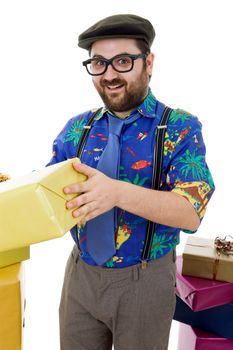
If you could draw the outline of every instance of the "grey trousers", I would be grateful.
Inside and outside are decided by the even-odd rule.
[[[75,245],[67,262],[59,312],[60,320],[60,350],[111,350],[114,344],[114,350],[167,350],[171,322],[175,308],[175,251],[171,252],[161,258],[149,263],[147,268],[143,271],[140,265],[118,269],[112,269],[90,266],[81,260],[77,247]]]

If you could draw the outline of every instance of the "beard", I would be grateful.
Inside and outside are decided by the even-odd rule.
[[[114,112],[127,112],[132,110],[136,108],[143,101],[146,96],[148,92],[148,84],[149,82],[148,75],[144,67],[142,73],[138,77],[136,81],[129,83],[125,79],[116,78],[112,80],[103,79],[98,83],[94,81],[93,82],[98,92],[106,107],[110,110]],[[123,86],[124,91],[117,92],[112,92],[108,88],[112,86]]]

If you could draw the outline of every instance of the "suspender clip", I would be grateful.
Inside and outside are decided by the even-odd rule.
[[[167,125],[158,125],[157,128],[160,129],[166,129],[167,127]]]
[[[91,129],[91,125],[86,125],[82,128],[87,129]]]
[[[145,270],[146,269],[148,264],[147,260],[142,260],[141,266],[142,270]]]

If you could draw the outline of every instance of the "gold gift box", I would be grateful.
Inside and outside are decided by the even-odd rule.
[[[193,236],[189,236],[186,243],[183,254],[183,261],[182,274],[192,276],[199,277],[221,281],[229,282],[233,282],[233,255],[226,255],[221,253],[218,255],[214,245],[214,240],[197,237]]]
[[[66,202],[76,196],[76,194],[65,195],[63,189],[68,185],[85,181],[87,176],[78,173],[73,169],[72,162],[80,160],[77,158],[73,158],[31,173],[27,175],[13,179],[0,183],[0,251],[6,251],[26,246],[59,237],[63,235],[80,221],[81,217],[75,219],[72,215],[72,210],[66,209]]]
[[[15,249],[13,250],[0,252],[0,268],[10,265],[26,260],[30,258],[30,247],[23,247],[21,248]]]
[[[24,276],[23,263],[19,263],[0,269],[0,350],[21,350],[23,345],[23,335],[24,313],[25,300],[24,291]]]

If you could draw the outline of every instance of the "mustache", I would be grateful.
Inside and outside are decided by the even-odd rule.
[[[103,79],[102,83],[101,81],[101,85],[102,87],[109,86],[122,85],[126,85],[126,84],[125,80],[120,79],[116,78],[114,79],[110,80],[112,81],[105,79]]]

